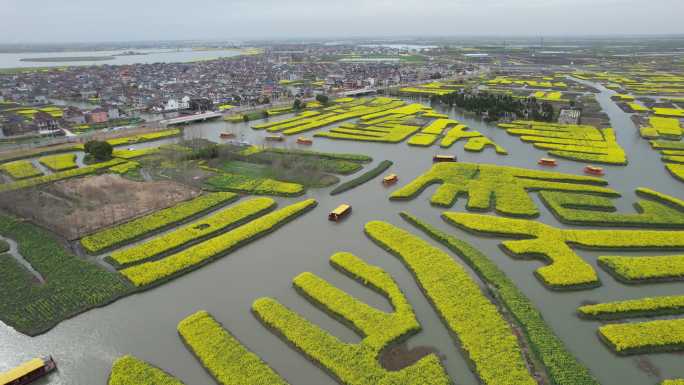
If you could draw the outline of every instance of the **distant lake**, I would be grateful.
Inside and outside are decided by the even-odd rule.
[[[439,47],[435,45],[429,45],[407,44],[365,44],[359,46],[364,47],[370,47],[368,48],[379,47],[388,48],[402,50],[413,50],[434,49]]]
[[[0,53],[0,68],[37,67],[70,66],[109,65],[121,65],[159,63],[187,62],[237,56],[242,52],[236,49],[218,50],[199,50],[185,49],[179,50],[165,49],[139,50],[97,51],[59,52],[35,53]],[[134,51],[135,55],[125,54]]]

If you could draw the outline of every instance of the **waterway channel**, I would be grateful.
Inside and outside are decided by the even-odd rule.
[[[346,342],[358,342],[360,337],[310,304],[292,289],[291,280],[301,272],[313,272],[368,303],[389,312],[391,308],[384,298],[336,272],[329,264],[329,256],[338,251],[349,251],[386,270],[395,278],[414,307],[423,330],[407,342],[409,347],[428,346],[438,350],[455,385],[476,385],[477,381],[435,312],[422,294],[411,275],[398,259],[373,244],[363,233],[363,225],[372,220],[383,220],[420,234],[398,216],[399,211],[407,211],[471,243],[495,261],[539,308],[547,321],[575,355],[606,385],[636,385],[657,384],[659,379],[639,368],[638,357],[616,357],[597,338],[599,323],[579,320],[574,313],[584,301],[605,301],[682,293],[682,284],[670,283],[633,287],[618,283],[601,269],[597,268],[602,284],[599,289],[564,293],[550,292],[532,275],[541,262],[513,260],[497,247],[501,239],[477,237],[446,225],[439,217],[442,210],[429,205],[429,198],[436,188],[430,187],[412,202],[390,202],[388,194],[432,167],[432,156],[439,153],[457,154],[459,161],[497,164],[538,169],[537,159],[546,154],[495,127],[446,108],[436,107],[443,112],[490,137],[509,151],[509,156],[496,155],[491,148],[479,153],[464,152],[460,141],[449,150],[410,147],[404,143],[396,145],[315,139],[312,150],[369,154],[374,158],[372,166],[386,158],[396,163],[390,171],[399,175],[400,183],[387,189],[376,179],[344,194],[331,197],[328,189],[309,190],[307,197],[318,199],[319,207],[274,233],[202,268],[152,290],[125,298],[103,308],[92,310],[64,322],[46,334],[33,338],[22,335],[0,323],[0,370],[4,370],[34,357],[52,354],[59,364],[59,372],[38,383],[54,385],[88,385],[105,384],[113,361],[121,355],[132,354],[173,374],[189,385],[208,385],[216,383],[184,346],[176,331],[177,322],[199,310],[207,310],[248,347],[260,356],[293,385],[332,385],[336,382],[262,326],[250,312],[250,305],[256,298],[272,296]],[[624,193],[616,205],[620,210],[631,212],[637,187],[647,187],[682,198],[682,184],[670,176],[646,140],[641,139],[629,117],[609,99],[612,91],[601,88],[599,101],[609,116],[619,142],[629,154],[628,167],[606,166],[606,178],[612,187]],[[213,121],[188,126],[184,132],[187,138],[202,137],[218,142],[221,131],[235,131],[242,140],[258,144],[265,133],[250,129],[248,124]],[[684,377],[684,358],[675,354],[643,355],[667,378]],[[354,213],[341,223],[328,223],[326,213],[341,203],[351,203]],[[555,171],[580,174],[584,165],[578,162],[561,161]],[[541,204],[534,196],[542,212],[539,221],[564,228]],[[579,254],[595,266],[596,256],[616,253],[579,250]],[[464,211],[465,199],[460,199],[452,210]],[[303,198],[279,199],[280,207]],[[294,138],[288,138],[285,146],[296,147]],[[645,254],[619,252],[623,255]]]

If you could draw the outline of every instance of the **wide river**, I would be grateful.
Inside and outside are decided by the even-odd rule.
[[[135,49],[135,53],[144,53],[140,55],[121,55],[127,51],[122,50],[112,51],[88,51],[66,52],[32,53],[0,53],[0,68],[41,67],[84,66],[105,64],[112,65],[121,65],[188,62],[236,56],[240,54],[241,50],[222,50],[162,49]],[[20,59],[44,59],[46,58],[85,58],[68,61],[23,61]],[[113,56],[112,60],[87,60],[88,58]]]
[[[601,269],[597,270],[603,285],[597,289],[564,293],[550,292],[532,275],[541,262],[513,260],[498,248],[500,239],[469,235],[442,222],[439,216],[442,210],[430,206],[428,201],[435,188],[431,187],[412,202],[392,202],[387,199],[390,192],[428,170],[432,164],[432,155],[439,153],[456,153],[461,161],[499,164],[538,169],[537,159],[546,155],[500,129],[452,111],[443,111],[486,135],[509,150],[510,156],[501,156],[488,149],[481,153],[463,152],[461,141],[447,151],[431,148],[414,148],[404,144],[378,144],[316,139],[312,150],[369,154],[375,158],[372,166],[385,159],[396,161],[391,171],[399,175],[400,184],[387,189],[376,179],[339,196],[331,197],[328,189],[312,190],[306,195],[319,201],[317,208],[274,233],[202,268],[152,290],[125,298],[101,309],[93,310],[64,322],[46,334],[31,339],[0,324],[0,370],[7,369],[33,357],[52,354],[59,364],[59,372],[38,383],[54,385],[105,385],[113,360],[125,354],[132,354],[170,372],[189,385],[208,385],[216,383],[182,343],[176,331],[177,322],[199,310],[207,310],[247,346],[260,356],[293,385],[334,385],[335,381],[261,325],[250,311],[251,302],[263,296],[273,297],[345,341],[354,342],[361,340],[354,332],[318,310],[295,292],[290,284],[300,272],[311,271],[370,304],[389,311],[391,307],[382,297],[336,272],[329,264],[329,256],[338,251],[348,251],[386,269],[398,282],[415,309],[423,330],[408,341],[409,347],[429,346],[439,351],[449,373],[457,385],[476,385],[477,381],[435,312],[422,294],[411,275],[398,259],[373,244],[363,233],[364,224],[372,220],[384,220],[421,235],[400,219],[398,213],[405,210],[471,243],[493,259],[540,309],[547,321],[570,349],[604,385],[638,385],[657,384],[659,379],[638,368],[652,363],[666,378],[684,377],[682,355],[664,354],[630,357],[616,357],[597,338],[599,323],[579,320],[574,311],[585,301],[606,301],[681,293],[681,285],[672,283],[632,287],[619,284]],[[681,197],[682,185],[670,176],[646,141],[640,138],[629,117],[610,101],[610,92],[604,89],[599,100],[610,117],[620,143],[628,153],[630,162],[628,167],[606,167],[606,180],[624,195],[616,204],[620,210],[630,212],[636,197],[633,190],[643,186]],[[187,128],[185,136],[219,140],[220,131],[236,130],[247,140],[258,143],[263,132],[250,130],[248,123],[235,124],[218,121],[194,125]],[[345,201],[354,206],[354,213],[340,224],[327,222],[327,212]],[[561,160],[556,171],[582,174],[583,163]],[[562,227],[545,208],[539,221]],[[595,266],[597,256],[611,253],[578,251]],[[464,200],[460,199],[453,210],[464,211]],[[304,198],[278,200],[281,206]],[[288,138],[288,145],[294,147],[294,138]]]

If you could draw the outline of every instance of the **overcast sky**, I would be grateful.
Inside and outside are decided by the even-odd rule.
[[[52,0],[0,0],[0,43],[156,40],[191,40],[196,39],[241,40],[255,38],[384,36],[433,35],[531,35],[664,34],[684,33],[684,0],[334,0]]]

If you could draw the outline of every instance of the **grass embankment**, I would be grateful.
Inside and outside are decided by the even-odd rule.
[[[203,169],[218,174],[205,180],[206,187],[215,190],[230,191],[263,195],[294,196],[303,194],[307,188],[319,188],[331,186],[339,182],[337,175],[346,175],[354,173],[363,168],[363,164],[373,160],[365,155],[327,153],[299,150],[271,149],[262,149],[255,147],[242,149],[238,152],[226,147],[232,156],[215,158],[209,162],[209,166]],[[222,153],[221,147],[218,153]]]
[[[352,189],[361,185],[369,181],[378,176],[384,172],[393,165],[393,162],[388,160],[384,160],[374,168],[370,170],[356,178],[341,184],[331,191],[329,195],[337,195]]]

